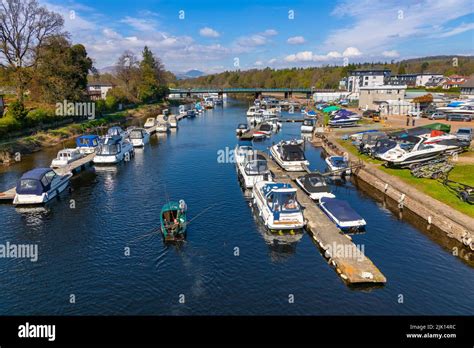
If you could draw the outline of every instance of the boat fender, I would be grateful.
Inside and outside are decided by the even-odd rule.
[[[342,279],[343,278],[345,280],[349,279],[348,278],[346,275],[341,273],[340,275]]]
[[[180,200],[179,203],[179,207],[181,210],[185,210],[186,208],[186,204],[184,200]]]

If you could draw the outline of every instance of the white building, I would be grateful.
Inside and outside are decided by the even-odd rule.
[[[108,91],[114,87],[112,84],[102,83],[98,83],[94,84],[89,84],[87,87],[87,92],[91,100],[93,100],[106,99],[106,98]]]
[[[391,73],[390,69],[375,69],[371,70],[358,70],[350,71],[349,75],[347,78],[346,87],[347,91],[352,92],[359,92],[360,87],[370,87],[383,85],[389,77],[390,77]]]
[[[313,95],[313,100],[316,102],[330,102],[338,100],[343,99],[355,100],[359,98],[358,93],[344,92],[315,92]]]
[[[428,73],[424,73],[422,74],[417,74],[416,79],[416,86],[426,86],[427,83],[431,81],[436,79],[440,79],[444,78],[443,74],[436,74]]]

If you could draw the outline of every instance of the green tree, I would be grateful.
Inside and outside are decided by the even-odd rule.
[[[23,101],[19,100],[17,100],[9,104],[7,114],[6,112],[6,117],[9,118],[9,117],[17,120],[22,123],[25,119],[28,114],[28,112],[25,107]]]
[[[406,74],[406,72],[405,65],[401,64],[400,63],[397,73],[399,75]]]
[[[152,52],[146,45],[142,53],[143,58],[139,66],[140,70],[141,82],[139,86],[139,99],[143,102],[150,102],[162,99],[166,93],[166,87],[164,87],[166,83],[165,76],[165,71],[160,59],[155,57]]]
[[[79,44],[72,46],[70,42],[63,36],[55,36],[48,39],[39,50],[40,57],[30,89],[33,99],[50,103],[62,102],[64,100],[77,101],[85,99],[88,73],[92,68],[92,61],[87,55],[85,47]]]

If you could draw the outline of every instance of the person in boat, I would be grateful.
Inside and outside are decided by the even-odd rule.
[[[288,200],[284,205],[284,208],[288,210],[296,209],[297,207],[296,202],[292,199]]]

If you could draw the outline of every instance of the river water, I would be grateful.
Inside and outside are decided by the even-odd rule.
[[[386,286],[373,288],[352,288],[345,285],[322,256],[309,235],[305,234],[296,242],[286,245],[272,242],[258,224],[238,183],[234,164],[218,162],[218,151],[227,152],[235,147],[235,125],[245,121],[246,104],[231,100],[223,108],[219,107],[193,119],[182,120],[179,130],[164,136],[153,136],[150,144],[137,152],[133,161],[110,168],[90,169],[72,178],[72,190],[42,209],[19,210],[8,204],[0,205],[1,228],[0,243],[38,244],[39,256],[37,263],[26,259],[0,258],[0,315],[96,315],[100,314],[149,315],[305,315],[360,314],[472,314],[474,273],[471,266],[452,254],[410,223],[400,220],[382,205],[349,182],[332,188],[339,198],[347,200],[368,222],[367,232],[353,236],[354,243],[364,246],[367,255],[388,279]],[[186,243],[180,246],[164,245],[160,235],[149,231],[159,226],[159,210],[168,199],[187,201],[190,223]],[[0,191],[11,187],[23,172],[35,166],[47,166],[58,149],[52,148],[27,157],[20,163],[0,170]],[[282,132],[258,146],[264,149],[276,140],[300,137],[299,123],[284,123]],[[325,169],[321,149],[307,146],[305,151],[313,169]]]

